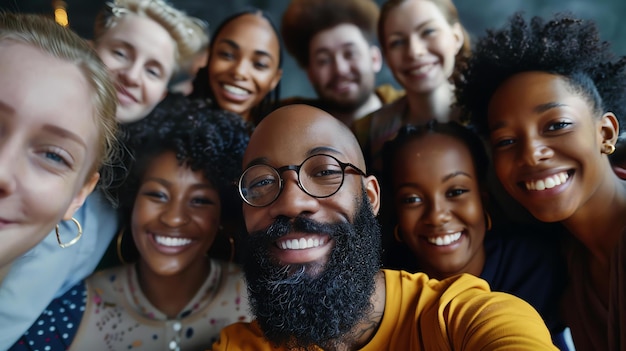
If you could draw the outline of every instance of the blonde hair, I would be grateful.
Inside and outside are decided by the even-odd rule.
[[[115,26],[118,20],[128,13],[146,17],[156,22],[166,30],[175,42],[176,48],[175,56],[177,63],[176,71],[180,69],[184,66],[201,52],[207,49],[209,41],[208,30],[208,25],[203,21],[199,19],[188,15],[162,0],[115,0],[112,2],[107,2],[104,10],[100,12],[96,18],[94,29],[94,41],[98,41],[103,36],[106,31]]]
[[[86,41],[72,31],[57,24],[52,20],[39,15],[27,14],[16,14],[8,13],[0,13],[0,41],[10,40],[32,46],[56,58],[76,65],[84,74],[93,89],[94,120],[99,132],[98,149],[96,153],[96,159],[92,167],[92,172],[96,171],[104,164],[111,164],[118,152],[116,135],[117,129],[116,115],[117,101],[116,91],[108,70]],[[91,177],[91,173],[86,176]]]

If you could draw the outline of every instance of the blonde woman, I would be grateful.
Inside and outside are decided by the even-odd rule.
[[[74,33],[57,25],[53,21],[39,16],[1,13],[0,20],[0,235],[4,240],[0,248],[0,269],[6,272],[0,292],[1,320],[0,349],[6,349],[19,335],[18,325],[25,329],[32,321],[14,309],[19,294],[34,287],[42,290],[50,287],[37,285],[52,279],[56,275],[42,276],[42,272],[12,270],[31,263],[38,267],[46,263],[33,247],[43,240],[50,241],[61,253],[63,247],[68,247],[65,264],[70,266],[75,247],[69,247],[81,238],[82,232],[76,212],[104,175],[99,172],[103,163],[109,163],[108,157],[114,153],[116,140],[115,106],[116,102],[114,86],[105,67],[86,43]],[[59,228],[59,223],[65,219],[71,226]],[[19,280],[21,273],[33,273],[25,277],[26,282]],[[38,302],[25,300],[21,307]],[[53,229],[52,235],[45,236]]]
[[[198,20],[190,17],[162,1],[128,0],[118,0],[108,4],[99,15],[95,25],[93,46],[108,69],[102,72],[113,78],[110,114],[121,123],[126,123],[144,118],[165,95],[171,78],[197,51],[206,46],[208,39]],[[88,196],[83,206],[74,206],[74,217],[85,234],[71,247],[60,249],[54,229],[51,233],[49,228],[41,228],[40,237],[46,238],[12,265],[0,288],[0,349],[7,349],[27,330],[53,298],[58,296],[93,272],[119,227],[119,222],[113,207],[100,190]],[[74,221],[65,221],[59,224],[59,232],[63,243],[67,243],[78,230]],[[57,83],[56,89],[64,88],[67,83]],[[76,105],[79,100],[74,100],[65,107]],[[48,197],[39,200],[43,204],[49,202]],[[116,111],[115,102],[118,98],[120,103]],[[106,179],[100,184],[107,185],[110,181]]]

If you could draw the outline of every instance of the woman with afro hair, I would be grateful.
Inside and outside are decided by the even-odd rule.
[[[626,209],[626,183],[613,172],[608,156],[614,152],[626,106],[626,59],[614,57],[608,43],[600,40],[595,23],[561,13],[548,20],[535,17],[527,22],[521,14],[515,14],[504,29],[491,31],[477,43],[462,81],[458,84],[457,101],[470,123],[490,141],[496,175],[508,193],[541,222],[560,222],[571,235],[563,245],[569,272],[569,285],[562,301],[564,317],[572,332],[576,350],[626,350]]]
[[[242,157],[249,138],[249,128],[237,114],[209,108],[204,101],[173,99],[167,104],[160,104],[149,118],[125,125],[125,144],[129,151],[123,172],[129,175],[117,190],[123,227],[116,240],[118,256],[126,264],[97,272],[54,301],[13,349],[18,350],[39,345],[56,349],[83,350],[199,350],[213,343],[223,327],[234,322],[250,320],[245,283],[240,266],[228,261],[229,249],[213,254],[212,248],[217,238],[224,235],[226,221],[240,219],[241,207],[233,183],[239,175]]]

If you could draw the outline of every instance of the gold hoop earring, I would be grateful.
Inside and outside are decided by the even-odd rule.
[[[71,220],[76,226],[78,230],[78,232],[76,236],[68,242],[67,243],[63,243],[60,236],[60,229],[58,224],[56,225],[55,230],[57,240],[59,247],[64,248],[70,247],[71,246],[77,243],[80,239],[83,233],[82,228],[78,220],[73,217],[72,216]]]
[[[122,243],[124,232],[124,228],[121,228],[119,232],[118,233],[116,240],[116,250],[119,261],[123,264],[127,264],[128,262],[123,258],[122,249]]]
[[[485,209],[485,218],[487,226],[486,230],[488,231],[492,229],[492,220],[489,213]]]
[[[399,227],[397,224],[394,228],[394,237],[396,241],[402,243],[403,241],[401,237],[400,236],[399,231]]]
[[[614,153],[616,148],[613,144],[608,143],[603,145],[603,149],[602,152],[608,155],[610,155]]]

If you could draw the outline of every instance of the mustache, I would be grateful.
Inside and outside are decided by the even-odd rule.
[[[285,216],[278,216],[269,227],[264,230],[255,231],[250,233],[250,236],[261,239],[266,242],[272,242],[288,234],[296,232],[300,233],[328,235],[329,237],[333,238],[341,235],[341,231],[338,232],[337,224],[331,223],[323,223],[301,216],[296,217],[292,219]]]

